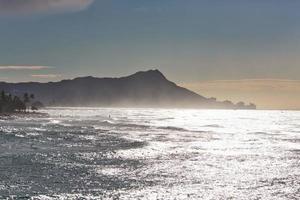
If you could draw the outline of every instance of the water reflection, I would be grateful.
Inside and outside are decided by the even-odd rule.
[[[47,110],[48,116],[31,116],[0,121],[0,197],[5,198],[13,197],[17,198],[54,199],[99,199],[103,198],[120,199],[230,199],[290,199],[299,197],[300,180],[299,145],[300,137],[298,133],[300,116],[300,112],[258,111],[181,110],[147,109],[128,109],[60,108]]]

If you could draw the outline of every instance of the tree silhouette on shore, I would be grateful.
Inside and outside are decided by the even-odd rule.
[[[4,92],[6,91],[1,91],[0,98],[0,113],[4,113],[21,112],[26,112],[29,105],[31,99],[34,99],[34,95],[33,94],[29,95],[28,93],[25,93],[23,97],[23,100],[21,99],[17,96],[12,96],[11,94],[7,93]]]

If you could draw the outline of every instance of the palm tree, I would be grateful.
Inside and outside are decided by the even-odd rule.
[[[29,97],[28,93],[24,93],[23,99],[24,97],[24,103],[28,103],[29,101]]]
[[[26,111],[26,105],[20,98],[16,96],[14,100],[15,105],[15,109],[18,111]]]
[[[31,110],[36,111],[34,110],[38,110],[35,106],[34,107],[32,102],[31,106]],[[30,97],[30,99],[34,100],[35,98],[34,94],[31,94]]]
[[[4,108],[3,107],[4,103],[5,93],[4,91],[1,91],[0,100],[0,112],[4,112],[3,111]]]
[[[3,91],[1,91],[1,100],[4,101],[5,99],[5,92]]]
[[[25,104],[26,108],[25,111],[27,111],[28,104],[30,101],[29,94],[28,93],[24,93],[23,99],[24,98],[23,100]]]
[[[28,95],[24,94],[24,101],[22,101],[19,97],[15,96],[10,95],[12,94],[6,94],[3,90],[0,94],[0,113],[3,112],[7,112],[9,113],[17,111],[26,111],[26,106],[25,102],[28,103],[29,103],[30,100]]]

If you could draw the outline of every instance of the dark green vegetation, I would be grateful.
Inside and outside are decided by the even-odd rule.
[[[14,96],[10,94],[5,92],[6,91],[1,91],[0,98],[0,113],[6,113],[21,112],[25,112],[29,109],[34,110],[38,110],[37,103],[37,102],[30,104],[33,99],[34,101],[34,95],[32,94],[25,93],[21,99],[19,96]]]

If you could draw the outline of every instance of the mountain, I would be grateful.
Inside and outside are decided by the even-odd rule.
[[[235,105],[229,101],[221,102],[216,101],[214,98],[206,98],[189,90],[178,86],[174,83],[166,79],[166,78],[159,70],[148,70],[150,71],[138,72],[127,77],[115,78],[96,78],[92,76],[76,78],[72,80],[63,80],[59,82],[40,83],[36,82],[20,83],[12,83],[0,82],[0,91],[3,90],[17,96],[21,96],[25,93],[33,93],[38,100],[42,101],[45,105],[52,106],[92,106],[147,107],[179,107],[202,108],[230,108],[253,109],[255,105],[247,106],[241,102]]]

